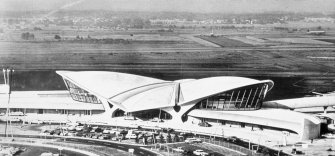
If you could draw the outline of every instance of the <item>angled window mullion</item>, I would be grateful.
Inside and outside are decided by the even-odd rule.
[[[238,98],[239,98],[240,91],[239,89],[237,96],[235,100],[235,105],[234,103],[236,109],[237,107],[238,109],[237,105]]]
[[[257,109],[257,107],[259,100],[261,97],[262,91],[263,93],[264,86],[265,85],[263,85],[260,92],[259,91],[259,95],[256,102],[255,109]]]
[[[246,89],[245,89],[241,100],[239,108],[241,108],[241,107],[243,103],[244,97],[245,97]]]
[[[257,93],[258,89],[258,87],[257,87],[253,97],[252,100],[251,105],[251,109],[253,106],[253,102]]]
[[[253,89],[251,88],[249,93],[245,107],[245,109],[248,105],[249,100],[252,93]]]
[[[230,108],[231,101],[232,99],[234,94],[234,90],[231,95],[230,100],[228,104],[228,111]]]
[[[207,97],[206,102],[206,110],[208,107],[208,102],[209,104],[208,100],[209,101]]]
[[[220,109],[219,108],[220,100],[219,96],[216,96],[217,106],[216,105],[216,110]]]

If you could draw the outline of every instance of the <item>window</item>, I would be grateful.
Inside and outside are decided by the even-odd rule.
[[[43,109],[38,109],[38,114],[43,114]]]
[[[267,86],[267,84],[255,84],[257,85],[252,85],[243,87],[228,91],[220,93],[202,100],[194,107],[197,109],[218,110],[253,110],[260,109],[262,105],[263,99],[266,93],[265,93]]]
[[[66,85],[67,83],[68,89],[73,100],[83,102],[90,103],[101,104],[101,102],[96,96],[91,94],[85,90],[84,90],[67,80],[65,80]]]

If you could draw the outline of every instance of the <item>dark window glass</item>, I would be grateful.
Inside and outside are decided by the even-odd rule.
[[[66,83],[68,87],[68,89],[73,100],[82,102],[91,103],[101,104],[101,101],[95,96],[86,91],[87,90],[82,89],[74,84],[67,80],[65,80]]]
[[[252,85],[243,87],[228,91],[220,93],[202,100],[197,104],[195,108],[198,109],[216,110],[219,111],[240,110],[253,110],[260,109],[262,105],[263,100],[267,86],[267,84],[259,84],[255,85]]]

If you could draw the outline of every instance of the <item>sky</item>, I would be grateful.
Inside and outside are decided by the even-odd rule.
[[[0,0],[0,10],[9,11],[7,10],[21,11],[44,10],[50,11],[62,9],[75,10],[100,10],[123,11],[151,11],[155,12],[160,11],[189,12],[212,13],[212,12],[221,13],[256,13],[276,11],[291,12],[307,12],[330,13],[335,13],[335,0]]]

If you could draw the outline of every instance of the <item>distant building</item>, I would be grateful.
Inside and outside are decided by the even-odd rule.
[[[325,35],[326,33],[326,32],[321,30],[319,31],[308,31],[307,34],[316,35]]]

